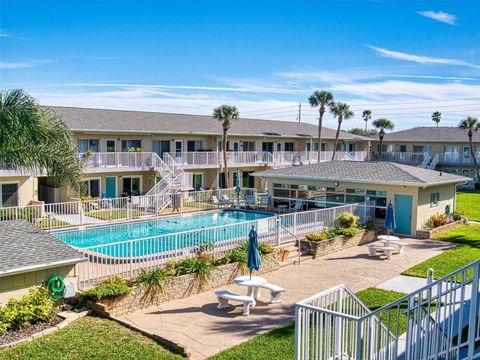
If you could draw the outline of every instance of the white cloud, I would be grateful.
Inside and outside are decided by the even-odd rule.
[[[424,64],[441,64],[459,66],[463,66],[478,69],[480,69],[480,65],[475,64],[456,59],[440,58],[410,54],[378,47],[369,45],[366,45],[375,51],[380,55],[384,57],[389,58],[407,61]]]
[[[437,21],[451,25],[456,25],[456,22],[458,18],[454,15],[452,14],[446,13],[442,11],[434,12],[436,11],[418,11],[417,13],[425,17],[430,18]]]
[[[0,68],[3,69],[17,69],[34,67],[35,65],[34,63],[30,62],[8,62],[0,61]]]
[[[307,90],[301,89],[282,88],[274,87],[267,87],[251,85],[235,87],[215,86],[187,85],[178,85],[156,84],[139,84],[117,83],[70,83],[66,85],[77,87],[88,87],[121,88],[143,88],[160,89],[183,90],[205,91],[226,92],[260,93],[281,93],[285,94],[302,93],[308,92]]]

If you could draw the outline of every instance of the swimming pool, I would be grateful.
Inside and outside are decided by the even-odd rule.
[[[256,225],[257,229],[259,221],[274,217],[265,213],[231,210],[221,210],[207,213],[171,217],[162,219],[135,221],[119,224],[98,226],[80,229],[52,232],[54,236],[65,243],[78,248],[87,248],[92,251],[116,257],[139,256],[196,246],[209,242],[214,242],[248,236],[249,228],[243,224]],[[131,240],[144,239],[146,240],[135,241],[134,246],[131,245]]]

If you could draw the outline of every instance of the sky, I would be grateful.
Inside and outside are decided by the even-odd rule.
[[[242,117],[298,121],[298,103],[302,104],[301,122],[317,123],[318,111],[309,106],[308,97],[316,89],[330,90],[337,101],[347,102],[356,115],[345,123],[342,128],[365,127],[360,114],[366,109],[373,110],[373,119],[385,117],[394,122],[396,130],[419,126],[432,126],[431,112],[442,112],[441,126],[454,126],[467,115],[480,117],[480,50],[479,1],[392,1],[388,0],[362,1],[214,1],[174,2],[152,1],[15,1],[1,0],[0,5],[0,90],[23,88],[43,104],[70,106],[201,114],[211,114],[214,107],[224,104],[236,105]],[[330,115],[326,115],[325,126],[336,127],[336,120]]]

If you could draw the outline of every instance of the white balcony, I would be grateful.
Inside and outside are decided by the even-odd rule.
[[[87,157],[83,154],[79,154],[82,163],[82,168],[85,173],[110,172],[111,171],[133,171],[150,170],[157,167],[159,161],[161,161],[156,153],[148,152],[107,152],[103,153],[93,153],[91,157]]]
[[[173,152],[164,154],[164,160],[166,155],[174,159],[177,164],[183,168],[217,168],[223,165],[224,161],[223,156],[223,152]],[[227,166],[270,166],[273,162],[273,158],[271,152],[239,152],[229,151],[227,154]]]
[[[445,165],[445,164],[458,165],[474,165],[473,158],[470,153],[447,152],[439,153],[421,153],[399,152],[384,152],[381,154],[378,152],[374,152],[372,155],[372,160],[381,161],[388,161],[400,163],[411,164],[416,164],[421,165],[428,155],[432,159],[438,154],[438,164]],[[477,153],[477,161],[480,157],[480,153]]]

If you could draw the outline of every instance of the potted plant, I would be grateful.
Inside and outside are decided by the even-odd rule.
[[[90,149],[86,151],[85,150],[84,157],[87,159],[91,159],[89,158],[93,157],[93,153]]]
[[[281,260],[282,262],[288,258],[289,254],[289,250],[285,249],[286,248],[281,248],[278,253],[280,258],[280,262]]]

